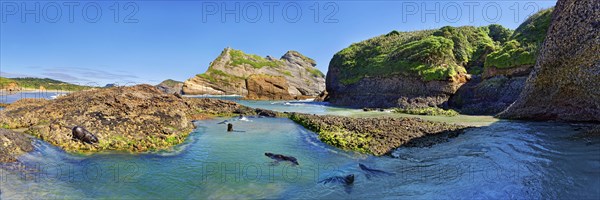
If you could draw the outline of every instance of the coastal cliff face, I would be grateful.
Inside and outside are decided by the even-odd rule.
[[[494,115],[503,111],[516,100],[523,89],[526,80],[532,70],[538,54],[538,50],[541,46],[549,26],[553,8],[550,9],[542,10],[530,17],[518,27],[515,31],[510,33],[503,42],[499,43],[493,52],[487,55],[485,60],[482,74],[474,74],[473,78],[459,89],[449,101],[449,105],[452,109],[459,110],[462,114],[485,115]]]
[[[393,31],[387,34],[354,44],[334,55],[330,63],[327,78],[327,91],[330,97],[330,102],[337,105],[360,107],[426,107],[435,106],[444,107],[447,101],[457,90],[460,86],[468,81],[467,71],[477,69],[481,70],[486,55],[494,50],[495,44],[490,27],[451,27],[447,26],[436,30],[430,30],[411,32],[401,32]]]
[[[540,120],[591,121],[600,122],[600,5],[600,1],[594,0],[559,0],[555,8],[548,34],[542,47],[534,69],[526,83],[525,87],[516,102],[498,116],[502,118]]]
[[[315,61],[295,51],[289,51],[279,59],[268,56],[264,58],[256,55],[246,54],[239,50],[227,48],[211,63],[208,69],[204,74],[200,74],[185,81],[183,87],[184,94],[195,95],[201,94],[220,95],[229,95],[234,94],[244,96],[249,94],[246,78],[247,79],[252,75],[265,75],[282,77],[288,83],[287,93],[291,96],[317,96],[324,88],[325,82],[324,75],[317,69]]]
[[[497,114],[505,109],[516,100],[524,85],[525,80],[533,68],[538,50],[546,35],[552,11],[550,7],[531,16],[514,31],[495,24],[482,27],[443,27],[439,29],[410,32],[399,32],[393,31],[387,34],[354,44],[336,54],[331,60],[327,77],[327,90],[330,102],[336,105],[359,107],[397,107],[406,108],[439,107],[456,109],[466,114]]]

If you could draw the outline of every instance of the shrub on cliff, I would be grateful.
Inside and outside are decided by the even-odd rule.
[[[530,17],[516,29],[507,42],[503,44],[503,46],[496,51],[488,55],[484,65],[487,68],[493,67],[501,69],[526,66],[533,66],[536,60],[538,48],[542,43],[546,35],[546,33],[550,24],[552,8],[540,11]]]
[[[339,68],[340,82],[347,85],[354,83],[367,76],[386,76],[400,74],[421,77],[424,81],[441,80],[448,80],[460,73],[466,73],[466,67],[474,65],[482,65],[484,55],[494,50],[496,46],[493,39],[489,35],[489,29],[485,27],[473,27],[469,26],[459,27],[446,26],[436,30],[428,30],[409,32],[403,32],[393,31],[387,34],[353,44],[334,55],[330,63],[330,68]]]

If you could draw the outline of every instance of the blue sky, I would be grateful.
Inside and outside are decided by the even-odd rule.
[[[458,26],[468,25],[481,26],[496,23],[515,29],[529,15],[537,10],[554,6],[556,1],[350,1],[299,1],[295,2],[257,1],[155,1],[138,2],[118,1],[85,1],[81,2],[29,1],[23,2],[2,0],[0,4],[0,76],[15,77],[46,77],[79,84],[102,85],[109,83],[148,83],[155,84],[165,79],[183,80],[205,71],[212,60],[227,46],[263,56],[269,55],[279,57],[289,50],[296,50],[316,60],[320,70],[326,72],[331,58],[336,52],[354,43],[395,30],[407,31],[438,28],[445,25]]]

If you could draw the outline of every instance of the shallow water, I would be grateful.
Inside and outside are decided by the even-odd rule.
[[[440,121],[458,121],[471,118],[473,124],[477,124],[476,119],[486,122],[484,126],[472,129],[448,142],[428,148],[400,148],[392,153],[393,157],[376,157],[338,150],[320,142],[313,133],[287,119],[251,118],[247,121],[233,121],[234,129],[240,132],[227,133],[225,125],[216,123],[226,119],[219,119],[196,122],[198,127],[184,143],[169,151],[133,155],[124,153],[106,153],[88,156],[67,154],[41,141],[35,141],[36,151],[20,157],[28,171],[19,173],[2,169],[0,186],[2,199],[22,198],[134,198],[138,199],[155,198],[184,198],[188,199],[209,198],[280,198],[303,199],[309,198],[342,199],[353,198],[358,199],[373,198],[394,199],[487,198],[502,199],[529,198],[572,199],[600,199],[600,138],[586,139],[571,137],[579,133],[573,125],[561,124],[491,120],[487,117],[466,117],[461,119],[447,118],[436,118]],[[287,105],[279,102],[264,102],[238,101],[246,105],[282,111],[306,112],[317,114],[337,114],[351,116],[399,115],[339,108],[316,104]],[[336,184],[324,185],[317,181],[333,176],[355,174],[356,178],[353,187],[344,187]],[[295,156],[301,165],[295,166],[285,162],[275,163],[264,155],[265,151]],[[358,163],[362,163],[372,168],[384,170],[395,174],[367,178],[364,172],[359,169]]]
[[[11,93],[3,91],[0,91],[0,103],[12,103],[20,99],[26,98],[47,99],[52,99],[57,97],[59,95],[66,94],[69,92],[61,91],[31,91],[21,92]]]

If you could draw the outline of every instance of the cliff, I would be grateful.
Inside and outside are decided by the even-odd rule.
[[[498,116],[502,118],[540,120],[589,121],[600,122],[600,21],[600,1],[594,0],[559,0],[555,8],[549,30],[541,49],[533,71],[527,81],[525,87],[516,102]]]
[[[447,26],[436,30],[428,30],[412,32],[401,32],[393,31],[387,34],[353,44],[349,47],[335,54],[330,63],[327,78],[327,90],[332,104],[357,107],[417,107],[444,106],[447,101],[469,78],[466,71],[481,71],[485,56],[496,48],[496,41],[492,38],[504,38],[506,34],[499,33],[496,28],[492,33],[489,27],[451,27]]]
[[[248,89],[246,83],[246,79],[252,75],[261,75],[278,76],[283,78],[288,86],[287,93],[291,96],[317,96],[325,87],[324,75],[317,69],[315,61],[295,51],[289,51],[279,59],[268,56],[264,58],[257,55],[247,54],[239,50],[226,48],[210,65],[206,72],[198,75],[189,79],[184,82],[183,89],[183,93],[192,95],[203,94],[219,95],[230,94],[235,94],[244,96],[248,95]]]
[[[540,11],[530,17],[518,27],[510,37],[507,42],[503,43],[500,48],[491,53],[486,57],[483,76],[487,78],[499,75],[510,76],[528,76],[535,64],[539,48],[542,44],[549,26],[553,9],[552,8]]]

